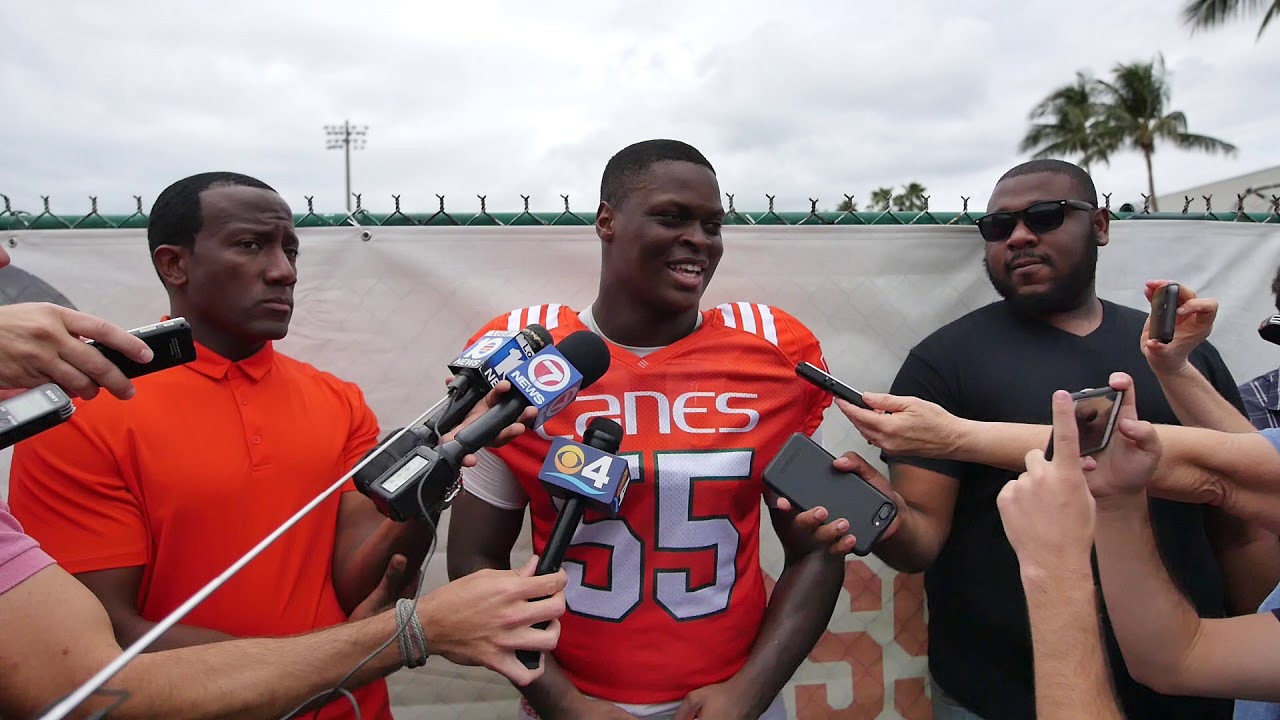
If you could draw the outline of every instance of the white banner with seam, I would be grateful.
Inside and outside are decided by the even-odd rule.
[[[360,385],[385,431],[405,424],[440,397],[448,363],[475,329],[498,313],[529,305],[558,302],[580,310],[593,299],[598,286],[599,244],[591,227],[341,227],[303,230],[295,313],[289,336],[277,345],[282,351]],[[983,244],[974,227],[917,226],[725,227],[725,254],[704,300],[704,308],[732,300],[768,303],[794,314],[818,335],[834,375],[862,390],[887,390],[907,350],[932,330],[996,298],[982,267]],[[1280,262],[1280,224],[1175,220],[1133,220],[1113,223],[1110,243],[1099,251],[1098,294],[1132,307],[1146,307],[1142,286],[1148,278],[1170,278],[1222,302],[1213,338],[1239,383],[1280,366],[1280,350],[1259,339],[1255,328],[1276,308],[1269,286]],[[826,633],[784,692],[790,716],[801,719],[927,717],[925,623],[920,577],[899,576],[873,557],[864,562],[850,556],[844,589]],[[144,230],[59,230],[0,232],[15,264],[0,272],[0,289],[9,302],[62,296],[76,307],[130,328],[152,323],[168,310],[165,294],[150,264]],[[455,667],[435,657],[422,669],[395,674],[391,683],[397,718],[513,718],[517,695],[505,680],[486,670]],[[834,407],[821,430],[823,443],[833,454],[854,449],[880,463]],[[776,576],[782,565],[781,547],[768,529],[763,546],[765,568]],[[445,582],[444,531],[428,576],[428,588]],[[4,452],[0,489],[7,496],[8,452]],[[520,560],[530,552],[527,531],[519,546]]]

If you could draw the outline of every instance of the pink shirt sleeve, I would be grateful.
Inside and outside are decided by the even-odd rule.
[[[42,550],[37,542],[22,531],[22,527],[9,511],[8,505],[0,500],[0,594],[3,594],[54,562],[52,558]]]

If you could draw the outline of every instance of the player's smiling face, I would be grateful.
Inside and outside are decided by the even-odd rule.
[[[607,209],[613,215],[608,225],[611,236],[604,269],[610,291],[625,293],[630,301],[675,314],[696,310],[723,253],[721,227],[725,213],[721,203],[718,183],[712,171],[698,164],[680,161],[664,161],[655,164],[633,183],[619,207]]]

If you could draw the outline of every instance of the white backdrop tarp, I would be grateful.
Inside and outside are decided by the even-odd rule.
[[[418,227],[356,228],[303,229],[294,323],[278,348],[361,386],[385,430],[404,425],[440,396],[448,362],[475,329],[495,315],[517,307],[556,301],[581,310],[596,295],[599,245],[590,227],[436,228]],[[823,343],[833,373],[856,388],[886,390],[908,348],[939,326],[996,298],[981,267],[982,243],[973,227],[903,226],[756,227],[726,227],[724,256],[703,305],[740,300],[770,303],[805,321]],[[1257,324],[1275,309],[1269,287],[1280,258],[1280,225],[1175,220],[1115,222],[1110,243],[1100,251],[1098,286],[1101,297],[1144,308],[1143,281],[1171,277],[1222,303],[1213,338],[1239,383],[1280,365],[1280,352],[1256,335]],[[875,559],[849,562],[844,594],[822,641],[785,692],[791,716],[801,718],[918,716],[923,709],[924,644],[919,578],[898,577]],[[149,263],[144,230],[63,230],[2,233],[16,266],[47,282],[78,307],[129,328],[149,324],[167,312],[167,299]],[[392,682],[398,717],[513,717],[515,693],[501,679],[485,671],[455,668],[435,658],[422,670],[397,674]],[[823,427],[823,443],[834,453],[868,449],[834,408]],[[781,549],[771,536],[764,542],[765,567],[775,574],[781,569]],[[432,587],[444,581],[443,541],[428,575]],[[3,460],[6,492],[8,455]]]

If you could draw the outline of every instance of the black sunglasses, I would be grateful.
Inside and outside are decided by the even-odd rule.
[[[1040,234],[1054,230],[1063,225],[1068,207],[1091,212],[1096,209],[1092,204],[1076,200],[1058,200],[1037,202],[1019,211],[996,212],[987,214],[976,221],[981,235],[988,242],[1004,242],[1010,237],[1020,219],[1032,233]]]

